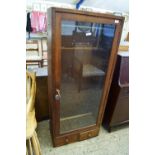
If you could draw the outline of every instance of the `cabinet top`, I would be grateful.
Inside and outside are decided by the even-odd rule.
[[[118,56],[119,55],[123,57],[129,57],[129,52],[127,51],[120,51],[122,52],[118,52]]]
[[[85,15],[92,16],[101,17],[114,19],[123,20],[124,22],[124,17],[122,16],[117,16],[113,14],[108,13],[104,13],[92,12],[82,10],[70,9],[62,8],[54,7],[50,7],[52,8],[48,8],[48,12],[49,10],[52,11],[62,13],[69,13],[74,14]]]

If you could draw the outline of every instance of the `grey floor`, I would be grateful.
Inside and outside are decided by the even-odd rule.
[[[100,130],[99,136],[86,140],[66,145],[59,147],[53,148],[50,134],[49,127],[49,121],[43,121],[39,123],[38,122],[37,132],[41,147],[42,155],[128,155],[129,147],[129,130],[128,126],[123,128],[118,129],[110,133],[108,133],[102,126]]]

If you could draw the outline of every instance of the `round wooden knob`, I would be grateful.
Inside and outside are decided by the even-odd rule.
[[[88,137],[91,137],[91,133],[90,134],[89,132]]]
[[[66,137],[65,142],[68,143],[69,141],[68,137],[67,139]]]

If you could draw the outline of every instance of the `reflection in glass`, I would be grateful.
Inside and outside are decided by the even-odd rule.
[[[98,114],[99,106],[107,68],[108,61],[111,50],[113,40],[115,31],[115,25],[105,24],[90,23],[84,22],[71,21],[63,20],[61,26],[61,37],[62,41],[61,56],[61,65],[62,69],[61,76],[61,89],[60,118],[60,133],[64,133],[81,128],[90,126],[96,124]]]

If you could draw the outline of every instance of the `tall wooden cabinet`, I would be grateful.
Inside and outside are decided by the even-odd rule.
[[[114,68],[123,25],[124,19],[123,17],[115,16],[106,14],[94,13],[67,9],[51,8],[48,11],[48,93],[50,116],[50,129],[54,146],[58,146],[93,137],[98,135],[104,111],[109,90]]]
[[[124,124],[129,122],[129,55],[128,51],[124,51],[126,52],[122,52],[118,53],[117,60],[115,68],[112,82],[110,90],[106,107],[103,121],[103,125],[109,130],[107,131],[111,131],[111,128],[116,126]]]

